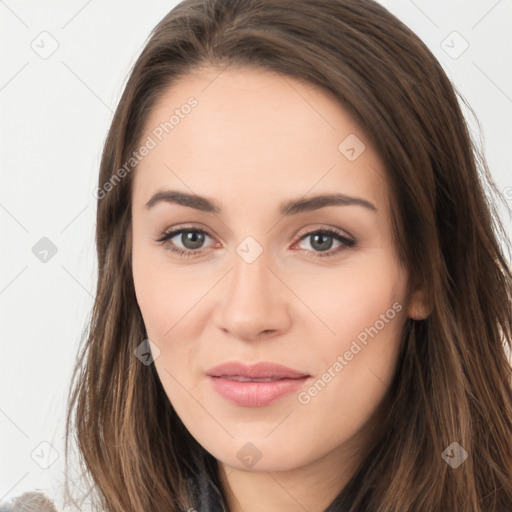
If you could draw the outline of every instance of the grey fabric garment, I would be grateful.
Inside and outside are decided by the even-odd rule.
[[[8,503],[4,504],[0,504],[0,512],[58,512],[53,502],[41,492],[27,492],[17,497],[16,497]]]
[[[187,480],[187,484],[190,490],[190,494],[193,498],[194,510],[189,512],[228,512],[228,509],[224,505],[223,500],[215,486],[211,480],[203,475],[201,475],[193,479],[191,478]]]

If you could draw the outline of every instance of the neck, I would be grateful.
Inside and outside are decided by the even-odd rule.
[[[331,452],[322,458],[302,467],[284,471],[245,471],[230,467],[219,461],[219,475],[230,512],[258,512],[262,510],[269,512],[295,512],[305,510],[309,512],[323,512],[341,491],[353,475],[360,460],[355,456],[354,452],[342,448]]]

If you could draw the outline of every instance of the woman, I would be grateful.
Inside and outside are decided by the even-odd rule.
[[[68,417],[68,442],[75,433],[85,470],[97,490],[98,507],[110,511],[264,511],[499,512],[512,510],[512,401],[509,351],[512,337],[511,274],[498,239],[503,232],[483,189],[490,180],[471,139],[453,87],[431,52],[406,26],[373,0],[184,0],[159,23],[132,70],[105,143],[97,192],[98,289],[89,332],[77,364]]]

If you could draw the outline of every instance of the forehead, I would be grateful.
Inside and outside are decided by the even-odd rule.
[[[382,205],[386,200],[386,187],[382,162],[361,128],[332,96],[311,84],[280,74],[251,68],[227,69],[206,68],[187,75],[172,85],[161,96],[147,119],[142,142],[151,140],[152,149],[140,161],[135,172],[134,201],[147,199],[158,189],[166,187],[223,198],[245,195],[248,202],[252,203],[255,197],[279,195],[300,196],[311,192],[332,192],[336,190],[344,193],[365,194],[368,200]]]

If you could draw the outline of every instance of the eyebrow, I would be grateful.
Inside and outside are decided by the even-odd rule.
[[[334,194],[323,194],[308,198],[293,199],[281,204],[279,209],[282,216],[288,216],[304,212],[311,211],[330,206],[360,206],[375,212],[377,212],[377,208],[370,202],[362,198],[354,197],[339,193]],[[156,192],[144,206],[149,209],[160,203],[173,203],[210,213],[221,214],[221,207],[215,200],[193,194],[178,191],[168,190]]]

